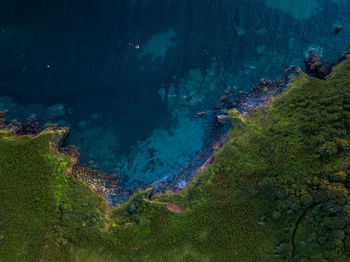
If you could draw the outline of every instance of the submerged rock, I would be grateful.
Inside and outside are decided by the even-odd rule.
[[[334,28],[334,32],[335,34],[339,34],[342,29],[342,26],[339,25]]]
[[[308,56],[306,56],[304,60],[307,71],[309,73],[321,79],[323,79],[328,75],[331,73],[331,66],[324,66],[321,60],[321,56],[319,55],[315,55],[315,50],[313,49],[311,49]]]
[[[223,110],[219,111],[219,112],[216,117],[217,117],[217,120],[221,123],[226,123],[230,121],[231,121],[231,119],[229,115],[228,110]]]
[[[8,110],[3,110],[5,111],[0,111],[0,118],[2,118],[6,117],[6,116],[8,112]]]
[[[199,111],[196,115],[200,117],[202,117],[206,116],[206,112],[204,111],[200,112]]]
[[[63,118],[65,116],[66,112],[65,107],[61,104],[57,104],[52,106],[51,106],[47,108],[47,111],[50,117],[53,119]]]

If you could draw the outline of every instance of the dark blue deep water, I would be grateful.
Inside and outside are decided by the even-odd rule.
[[[33,115],[40,123],[55,122],[72,129],[67,142],[79,146],[84,162],[98,166],[108,173],[119,173],[126,188],[137,187],[174,176],[200,152],[206,142],[212,120],[211,115],[219,98],[227,87],[231,86],[237,96],[241,90],[250,90],[260,78],[271,79],[281,78],[285,69],[291,65],[303,66],[303,58],[310,48],[314,48],[326,59],[335,61],[350,44],[350,4],[347,0],[133,0],[1,0],[0,5],[0,110],[9,109],[9,118],[22,120]],[[206,118],[196,118],[196,113],[202,111],[208,113]],[[337,36],[333,30],[338,24],[344,27]],[[186,182],[174,180],[181,188]]]

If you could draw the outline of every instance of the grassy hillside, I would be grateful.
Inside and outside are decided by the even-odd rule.
[[[179,194],[152,195],[150,190],[137,193],[123,205],[109,212],[101,199],[79,180],[64,173],[72,159],[50,150],[49,143],[58,134],[45,132],[35,138],[25,137],[15,138],[7,132],[1,133],[0,148],[0,261],[218,261],[328,261],[350,261],[350,199],[348,192],[350,185],[350,61],[346,60],[337,67],[328,81],[311,78],[301,72],[282,95],[274,98],[271,104],[243,118],[235,112],[231,113],[235,127],[229,132],[230,140],[216,155],[214,164],[196,177],[189,187]],[[167,203],[177,204],[184,212],[175,213],[167,208]]]
[[[0,246],[0,261],[63,261],[67,259],[71,242],[79,242],[87,244],[91,241],[99,240],[100,230],[104,225],[105,207],[103,201],[99,198],[81,182],[71,176],[65,175],[65,170],[69,166],[70,158],[50,151],[49,143],[58,138],[58,132],[45,132],[34,138],[27,136],[16,138],[7,131],[2,131],[0,135]]]

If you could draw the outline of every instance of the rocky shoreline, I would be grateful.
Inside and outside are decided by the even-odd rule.
[[[158,181],[152,184],[152,186],[157,188],[156,192],[163,192],[167,189],[171,188],[174,192],[178,192],[190,183],[195,175],[201,172],[208,166],[214,163],[215,159],[215,152],[223,146],[228,140],[228,131],[231,127],[231,119],[229,115],[229,110],[237,110],[243,115],[249,114],[269,103],[270,103],[273,96],[280,94],[286,89],[292,78],[297,72],[297,67],[292,65],[284,71],[283,80],[272,81],[270,80],[260,79],[259,84],[249,92],[240,92],[240,96],[237,98],[232,98],[232,90],[230,86],[225,90],[225,94],[219,99],[220,104],[216,105],[216,118],[215,120],[218,125],[220,123],[227,128],[222,128],[226,131],[220,133],[212,142],[210,147],[205,152],[198,155],[188,166],[190,167],[197,164],[197,168],[193,169],[191,174],[185,178],[180,179],[181,183],[165,186],[163,185],[167,185],[167,181]],[[350,52],[348,49],[344,49],[345,53],[337,62],[329,63],[326,67],[321,60],[321,56],[315,53],[314,49],[311,49],[308,56],[306,56],[304,60],[307,73],[318,78],[327,80],[334,67],[346,59]],[[200,117],[205,116],[204,112],[200,112],[196,114]],[[199,161],[203,162],[198,166]],[[268,121],[268,115],[266,115],[267,119]]]
[[[247,114],[259,106],[260,107],[268,101],[270,97],[281,92],[285,85],[285,81],[269,81],[261,79],[257,87],[248,93],[242,91],[237,99],[232,97],[231,88],[226,89],[224,96],[220,98],[220,104],[216,107],[212,116],[212,124],[209,129],[205,141],[206,142],[202,147],[201,152],[197,155],[181,168],[175,172],[177,175],[171,176],[142,187],[126,189],[117,174],[107,174],[98,168],[94,168],[88,163],[83,163],[80,158],[80,154],[75,145],[62,146],[69,133],[69,128],[61,127],[53,123],[46,124],[42,127],[30,117],[25,123],[14,120],[9,123],[6,122],[7,111],[0,112],[0,129],[10,130],[14,135],[19,136],[26,135],[35,136],[45,131],[56,132],[58,135],[51,144],[52,150],[62,154],[72,157],[72,164],[67,170],[67,175],[73,175],[79,178],[99,195],[106,199],[110,206],[118,205],[128,198],[138,190],[148,187],[152,187],[154,193],[160,193],[166,190],[179,191],[189,184],[195,175],[203,171],[207,165],[211,165],[214,161],[214,153],[228,141],[228,131],[231,127],[231,122],[220,119],[221,114],[226,114],[230,110],[236,108],[243,114]],[[205,117],[198,112],[197,117]]]
[[[111,192],[111,190],[116,183],[113,179],[109,178],[103,171],[91,168],[82,163],[80,158],[80,154],[76,146],[72,145],[63,146],[64,143],[70,131],[68,127],[60,127],[56,124],[46,124],[41,128],[38,122],[34,122],[33,118],[29,118],[27,122],[24,123],[14,120],[9,123],[6,122],[7,111],[2,111],[0,114],[0,130],[7,130],[17,137],[27,135],[34,137],[44,133],[53,133],[56,135],[50,143],[50,150],[58,154],[70,157],[70,164],[66,169],[65,173],[68,175],[73,175],[81,180],[100,196],[108,202],[108,198]],[[106,187],[106,181],[112,181],[107,189]]]
[[[292,77],[297,71],[296,66],[290,66],[284,73],[283,80],[272,81],[263,79],[259,81],[258,85],[249,92],[240,92],[239,97],[233,97],[231,86],[226,89],[223,96],[219,99],[219,103],[216,107],[212,116],[212,123],[200,153],[181,168],[175,172],[175,176],[170,176],[139,188],[133,188],[129,189],[125,188],[117,174],[107,174],[97,168],[90,167],[80,161],[80,153],[74,145],[62,146],[69,132],[69,128],[62,128],[55,124],[49,123],[42,127],[31,117],[24,123],[14,120],[9,123],[6,122],[7,111],[0,112],[0,129],[10,130],[16,136],[28,135],[35,136],[44,131],[56,131],[59,135],[52,143],[53,150],[72,158],[72,163],[67,172],[68,175],[73,175],[79,178],[99,195],[106,199],[110,206],[114,206],[119,204],[128,198],[138,190],[148,187],[153,187],[153,193],[159,193],[164,192],[169,189],[175,192],[179,192],[190,183],[195,175],[203,171],[205,167],[212,164],[215,159],[215,152],[221,148],[228,140],[228,131],[232,127],[232,123],[229,113],[232,110],[237,110],[243,115],[249,114],[269,103],[272,97],[282,93],[288,85]],[[310,50],[309,55],[305,57],[305,66],[308,73],[318,78],[327,80],[334,67],[346,58],[349,53],[349,49],[336,63],[324,66],[319,55],[315,54],[314,50]],[[206,112],[198,112],[196,117],[207,117]]]
[[[197,155],[188,163],[174,176],[152,183],[151,185],[154,189],[154,193],[159,193],[164,192],[169,189],[175,192],[179,192],[191,182],[195,175],[196,175],[204,170],[206,166],[213,164],[215,159],[215,152],[221,148],[228,140],[228,132],[232,125],[231,119],[228,112],[232,110],[237,110],[243,115],[248,114],[270,102],[272,97],[281,93],[287,86],[291,78],[296,72],[296,66],[290,66],[284,73],[283,80],[272,81],[263,79],[260,80],[258,85],[253,88],[251,92],[240,92],[239,97],[235,98],[232,95],[232,88],[228,87],[225,91],[224,95],[219,99],[220,104],[217,105],[214,111],[214,115],[212,121],[212,126],[207,135],[206,141],[208,142],[203,145],[201,152]],[[196,116],[203,117],[207,115],[200,111]]]

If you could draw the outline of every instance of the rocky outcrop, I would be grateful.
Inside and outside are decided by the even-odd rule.
[[[318,78],[323,79],[325,79],[327,75],[329,75],[330,74],[332,69],[331,65],[324,65],[321,60],[321,56],[315,54],[315,50],[313,49],[311,49],[308,56],[306,56],[304,60],[307,72]]]
[[[339,34],[341,31],[343,27],[340,25],[339,25],[334,28],[334,32],[335,34]]]
[[[16,120],[13,120],[9,123],[6,122],[6,116],[8,112],[7,110],[0,112],[0,129],[5,129],[10,130],[16,135],[36,135],[40,133],[41,129],[38,122],[35,122],[33,117],[27,118],[27,122],[23,123]]]
[[[216,106],[217,114],[217,120],[222,123],[226,123],[229,119],[228,115],[228,111],[233,109],[237,109],[244,114],[246,114],[257,108],[261,108],[265,104],[269,102],[272,96],[282,92],[287,85],[291,77],[296,71],[296,67],[292,65],[284,71],[283,80],[272,81],[270,80],[260,79],[259,84],[253,88],[250,92],[241,91],[238,96],[234,97],[232,95],[232,90],[230,87],[225,90],[225,94],[219,99],[220,104]]]

